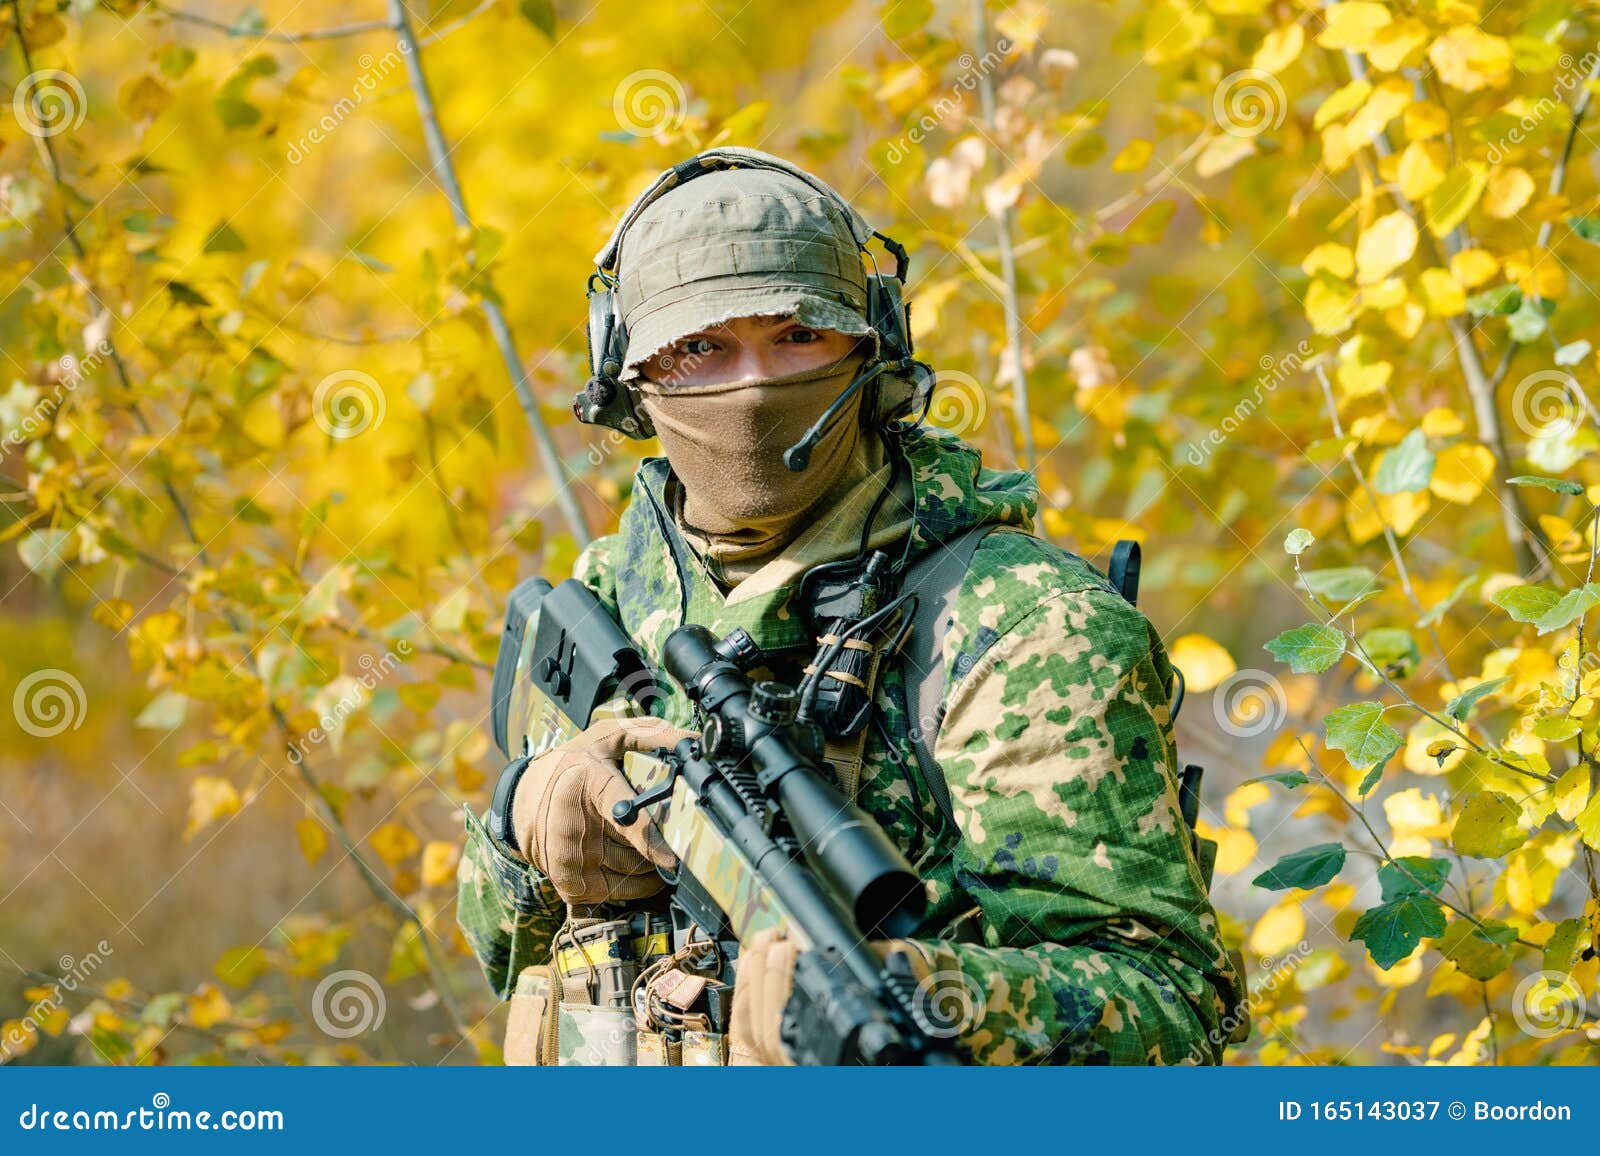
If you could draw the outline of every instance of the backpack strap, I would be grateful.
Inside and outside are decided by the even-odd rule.
[[[919,597],[912,619],[913,629],[903,652],[902,667],[905,677],[908,709],[911,715],[911,738],[924,783],[947,823],[955,823],[946,776],[931,752],[943,717],[944,664],[942,648],[954,602],[978,545],[994,524],[985,524],[967,529],[952,539],[929,548],[909,565],[901,581],[901,593],[916,591]]]
[[[932,754],[934,741],[943,720],[944,666],[942,648],[954,602],[978,544],[995,525],[989,524],[972,527],[923,553],[908,567],[902,579],[901,593],[916,591],[919,597],[903,659],[908,708],[912,716],[911,738],[924,783],[947,823],[954,825],[953,807],[943,770]],[[1137,541],[1119,540],[1114,546],[1108,570],[1111,583],[1130,605],[1136,603],[1142,555]],[[1198,772],[1194,777],[1194,802],[1198,803]]]

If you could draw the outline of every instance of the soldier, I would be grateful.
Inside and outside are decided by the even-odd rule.
[[[1032,534],[1039,494],[1029,475],[985,468],[972,445],[907,417],[919,382],[896,301],[879,299],[862,258],[872,229],[824,183],[768,154],[721,148],[669,171],[626,215],[598,264],[615,271],[616,359],[591,383],[580,414],[611,413],[630,434],[652,425],[666,456],[643,460],[618,530],[585,549],[575,571],[650,661],[659,666],[666,635],[687,621],[721,634],[742,626],[778,665],[816,652],[796,603],[809,571],[883,550],[904,566],[970,536],[966,573],[955,576],[932,717],[918,721],[905,669],[888,662],[871,688],[872,723],[827,752],[841,782],[927,877],[933,901],[922,934],[905,942],[919,978],[959,1006],[959,1054],[977,1064],[1218,1062],[1242,996],[1178,802],[1177,762],[1167,693],[1173,670],[1155,630],[1093,566]],[[457,920],[502,996],[525,965],[544,963],[568,910],[650,897],[674,858],[648,824],[617,826],[609,808],[632,791],[617,769],[623,751],[669,745],[679,736],[608,721],[529,763],[506,806],[509,838],[497,842],[469,811]],[[794,945],[765,936],[739,952],[731,1034],[733,1062],[791,1063],[779,1031],[794,966]],[[675,727],[692,722],[688,702],[672,693],[659,711]],[[918,741],[938,766],[919,764]]]

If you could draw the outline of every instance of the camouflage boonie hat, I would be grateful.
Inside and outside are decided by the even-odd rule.
[[[876,339],[867,323],[866,274],[856,236],[856,222],[832,196],[789,173],[763,166],[710,172],[681,184],[644,207],[626,226],[618,256],[618,304],[627,337],[623,378],[638,377],[638,365],[683,337],[732,318],[769,315],[793,316],[807,326]]]

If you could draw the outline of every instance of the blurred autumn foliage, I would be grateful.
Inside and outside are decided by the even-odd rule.
[[[1091,558],[1125,535],[1145,542],[1145,606],[1189,678],[1179,747],[1209,768],[1202,829],[1221,843],[1217,897],[1229,935],[1251,959],[1254,1034],[1234,1062],[1582,1063],[1597,1059],[1600,669],[1592,639],[1600,419],[1592,404],[1600,200],[1589,105],[1600,68],[1600,8],[1571,0],[1304,3],[1287,0],[633,4],[555,0],[343,0],[322,4],[8,0],[0,10],[0,72],[13,99],[0,118],[0,541],[0,965],[0,1057],[25,1062],[494,1062],[498,1013],[453,925],[452,894],[462,807],[482,807],[496,765],[483,720],[506,593],[521,576],[565,577],[585,537],[613,528],[643,446],[574,423],[566,404],[585,375],[582,283],[618,212],[658,169],[712,143],[758,145],[812,167],[912,250],[916,338],[944,380],[929,417],[980,444],[991,464],[1035,466],[1046,502],[1041,531]]]

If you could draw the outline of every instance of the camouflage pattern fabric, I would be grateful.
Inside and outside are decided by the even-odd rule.
[[[1226,1034],[1220,1024],[1243,1000],[1177,804],[1177,764],[1166,690],[1171,668],[1154,628],[1088,563],[1031,535],[1038,491],[1026,474],[982,468],[977,450],[944,431],[918,427],[895,437],[911,468],[911,526],[902,548],[913,555],[978,524],[995,526],[973,556],[944,642],[946,715],[933,747],[950,787],[956,822],[949,830],[916,767],[904,682],[895,668],[880,682],[877,703],[889,741],[870,728],[857,798],[929,879],[935,901],[922,942],[930,1007],[973,1063],[1217,1063]],[[666,500],[667,462],[643,461],[618,532],[594,542],[579,560],[578,573],[654,664],[669,633],[684,622],[701,623],[720,636],[740,625],[765,648],[810,657],[800,615],[787,606],[792,586],[724,597],[677,532]],[[525,891],[540,892],[526,864],[497,867],[482,827],[470,818],[458,918],[501,994],[524,962],[541,962],[559,916],[485,893],[508,875]],[[976,908],[979,943],[936,938],[955,917]],[[655,711],[680,726],[693,722],[688,703],[674,686]]]

